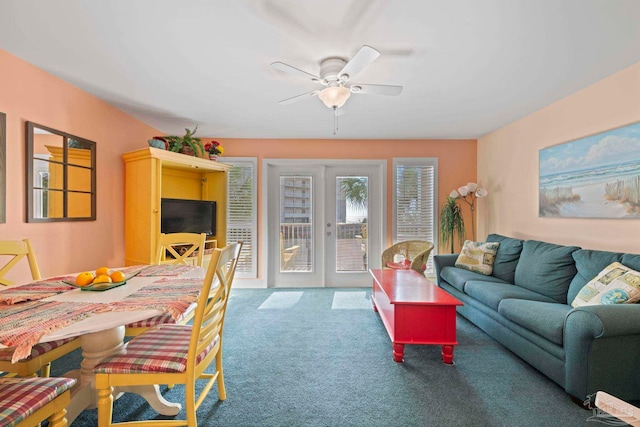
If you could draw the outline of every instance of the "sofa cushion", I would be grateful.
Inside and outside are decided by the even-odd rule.
[[[628,254],[628,253],[623,255],[621,263],[626,266],[632,269],[640,271],[640,255],[636,254]]]
[[[471,271],[451,266],[447,266],[442,269],[440,273],[440,277],[452,286],[461,291],[464,292],[465,283],[471,280],[477,280],[488,281],[507,284],[502,280],[493,276],[487,276]]]
[[[499,242],[477,242],[466,240],[464,243],[462,250],[455,263],[456,267],[462,268],[485,275],[491,275],[493,269],[493,265],[496,253],[499,246]]]
[[[572,307],[566,304],[553,303],[518,299],[504,299],[499,304],[498,311],[502,316],[530,331],[558,345],[563,345],[563,337],[564,323],[566,316]]]
[[[634,303],[640,300],[640,273],[618,262],[614,262],[601,271],[595,278],[587,283],[580,291],[571,304],[573,307],[577,307],[590,305],[613,304]]]
[[[500,244],[497,251],[493,267],[492,275],[505,281],[510,283],[514,282],[515,271],[523,246],[523,240],[508,237],[497,234],[491,234],[485,239],[489,242],[499,242]]]
[[[565,246],[533,240],[524,241],[522,252],[516,268],[514,282],[519,286],[549,297],[560,303],[566,304],[569,284],[577,272],[572,253],[581,248],[574,246]]]
[[[609,252],[605,251],[580,249],[580,250],[573,252],[572,256],[576,265],[577,272],[570,284],[567,296],[567,302],[573,301],[580,290],[591,280],[595,277],[605,268],[613,262],[622,262],[624,253]]]
[[[473,280],[466,283],[464,288],[466,294],[474,298],[480,302],[498,312],[498,306],[503,299],[509,298],[513,298],[530,300],[548,302],[555,302],[552,298],[536,293],[527,289],[509,284],[484,281],[477,281]]]

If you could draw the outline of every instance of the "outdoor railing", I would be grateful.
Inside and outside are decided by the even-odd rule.
[[[295,246],[299,247],[296,257],[289,270],[300,271],[311,271],[312,247],[312,224],[308,223],[281,223],[280,228],[283,238],[283,249]],[[349,260],[353,258],[360,264],[367,261],[363,261],[363,243],[366,249],[366,241],[362,240],[363,228],[363,224],[359,223],[338,223],[336,226],[336,237],[341,248],[345,248],[338,258]],[[350,240],[354,241],[354,245],[346,246],[343,244],[345,240]],[[361,267],[359,265],[356,269],[366,268],[366,264]]]

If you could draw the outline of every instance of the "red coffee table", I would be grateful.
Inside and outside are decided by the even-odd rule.
[[[463,305],[460,301],[441,289],[414,270],[372,269],[373,283],[372,297],[374,311],[379,313],[392,342],[394,361],[402,363],[405,344],[436,345],[441,345],[443,362],[447,364],[453,364],[454,345],[459,344],[456,340],[456,306]]]

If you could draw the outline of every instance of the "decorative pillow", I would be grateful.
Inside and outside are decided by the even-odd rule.
[[[591,305],[633,303],[637,302],[640,298],[640,272],[631,269],[618,262],[613,262],[603,270],[593,279],[584,286],[577,295],[571,304],[574,307]]]
[[[577,271],[569,286],[567,294],[567,302],[570,304],[585,285],[599,274],[604,269],[614,262],[619,262],[629,267],[636,269],[634,265],[623,262],[623,253],[619,253],[595,250],[581,249],[572,253]]]
[[[474,242],[466,239],[460,254],[455,262],[455,266],[486,275],[491,275],[496,254],[499,246],[499,242]]]

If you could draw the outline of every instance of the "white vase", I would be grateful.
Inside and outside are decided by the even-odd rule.
[[[209,159],[212,161],[217,161],[217,155],[211,154],[209,154]]]

